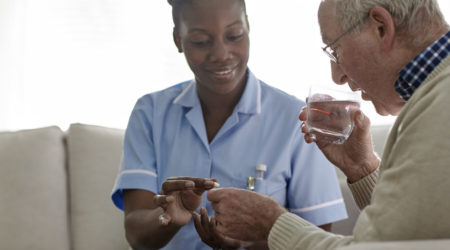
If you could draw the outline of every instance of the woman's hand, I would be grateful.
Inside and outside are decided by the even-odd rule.
[[[380,160],[374,151],[370,131],[370,121],[368,117],[364,115],[359,108],[352,111],[352,118],[354,122],[354,127],[350,136],[343,144],[334,144],[321,141],[316,141],[312,135],[308,133],[308,128],[306,123],[307,117],[306,107],[303,107],[299,115],[299,120],[302,121],[301,130],[304,134],[305,140],[308,143],[316,142],[317,145],[331,163],[340,168],[347,177],[350,182],[355,182],[368,175],[378,167]]]
[[[214,217],[209,217],[206,209],[202,207],[200,210],[200,215],[194,212],[193,216],[195,227],[200,237],[204,243],[208,245],[214,249],[219,248],[225,250],[244,248],[251,245],[251,243],[230,238],[222,235],[216,231],[216,221]]]
[[[172,178],[168,178],[162,185],[161,195],[156,195],[153,200],[156,205],[164,209],[165,213],[160,216],[160,224],[165,225],[171,223],[182,226],[187,224],[191,220],[193,212],[197,209],[201,202],[203,192],[213,188],[215,184],[213,180],[206,178],[184,177],[174,177]]]

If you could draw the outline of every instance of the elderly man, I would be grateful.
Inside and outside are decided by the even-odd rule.
[[[320,5],[318,15],[323,40],[326,45],[323,49],[331,59],[332,78],[336,84],[348,84],[352,90],[361,90],[363,99],[372,101],[378,113],[384,115],[399,115],[388,139],[381,161],[374,152],[369,131],[370,120],[358,110],[354,114],[355,128],[347,141],[341,145],[329,144],[319,141],[315,142],[329,159],[345,173],[354,197],[362,211],[355,227],[353,236],[340,236],[325,232],[299,217],[288,212],[274,201],[264,196],[243,190],[231,189],[210,190],[208,196],[215,210],[215,231],[225,236],[242,240],[268,240],[270,249],[331,249],[356,242],[408,240],[450,238],[449,196],[450,190],[450,117],[450,55],[450,30],[441,13],[436,0],[325,0]],[[315,140],[309,135],[305,124],[306,114],[303,110],[299,115],[306,141],[311,143]]]

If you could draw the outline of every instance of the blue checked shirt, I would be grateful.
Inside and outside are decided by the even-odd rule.
[[[403,68],[399,73],[399,77],[395,83],[395,89],[405,101],[408,101],[417,88],[419,87],[428,76],[450,53],[450,32],[448,32],[437,40],[420,54],[416,57]]]

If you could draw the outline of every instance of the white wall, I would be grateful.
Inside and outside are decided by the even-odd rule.
[[[80,122],[120,128],[125,128],[131,110],[137,98],[146,93],[162,89],[192,77],[182,54],[178,54],[172,42],[172,29],[171,10],[166,0],[0,0],[0,130],[13,130],[59,124],[64,130],[70,123]],[[308,86],[317,83],[331,83],[329,61],[320,49],[322,45],[316,15],[319,0],[246,0],[251,27],[251,52],[249,66],[256,75],[263,80],[303,99],[306,95]],[[377,116],[368,102],[362,106],[375,124],[391,122],[394,118]],[[450,21],[450,1],[439,0],[444,13]]]

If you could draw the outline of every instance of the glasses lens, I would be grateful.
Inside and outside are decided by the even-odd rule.
[[[323,50],[327,55],[333,62],[337,63],[337,56],[335,51],[329,47],[327,47],[327,48]]]

